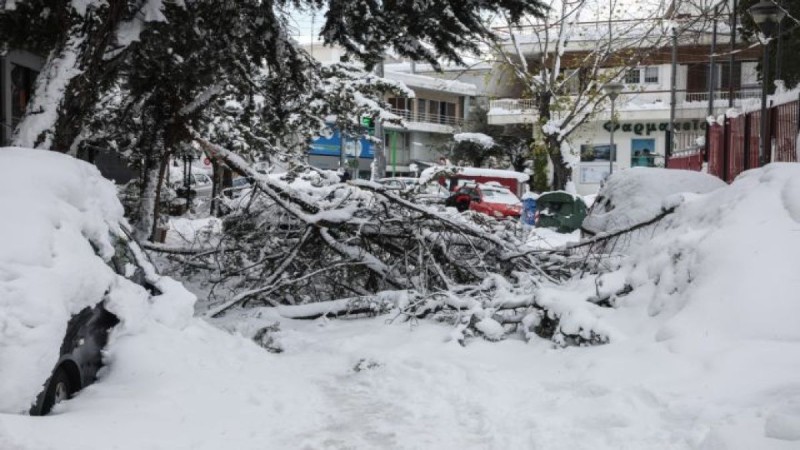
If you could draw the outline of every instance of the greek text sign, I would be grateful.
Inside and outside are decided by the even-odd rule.
[[[649,135],[655,131],[663,132],[668,130],[669,126],[669,122],[662,122],[658,123],[652,122],[639,122],[633,123],[629,122],[615,123],[615,131],[631,132],[637,135]],[[683,131],[704,131],[707,127],[707,122],[703,119],[693,119],[690,121],[674,122],[674,130],[678,132]],[[612,122],[608,121],[603,124],[603,128],[610,133],[612,127]]]

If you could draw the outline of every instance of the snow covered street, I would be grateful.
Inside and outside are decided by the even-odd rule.
[[[791,59],[800,49],[800,0],[715,0],[559,1],[531,0],[0,0],[0,394],[0,450],[800,450],[800,65]]]
[[[530,344],[513,340],[497,343],[477,341],[464,348],[445,339],[451,327],[423,322],[412,328],[406,323],[385,324],[386,316],[366,320],[297,322],[283,320],[282,343],[286,352],[275,355],[240,337],[227,334],[198,320],[181,331],[154,324],[143,334],[119,337],[110,350],[110,370],[96,383],[46,417],[0,415],[0,449],[106,449],[418,448],[641,449],[797,449],[798,442],[766,437],[771,433],[785,438],[800,429],[800,384],[796,376],[800,355],[798,342],[716,342],[714,356],[701,351],[690,342],[650,343],[634,340],[592,348],[553,349],[546,341]]]
[[[800,448],[800,305],[797,301],[800,240],[797,165],[775,165],[745,173],[733,184],[708,193],[670,197],[664,201],[677,207],[674,217],[611,272],[540,288],[536,301],[561,315],[561,326],[605,332],[610,343],[586,347],[559,347],[551,340],[534,337],[526,343],[518,333],[498,343],[472,337],[464,346],[452,339],[454,326],[429,320],[401,321],[395,312],[370,318],[295,320],[280,316],[280,308],[239,308],[210,323],[192,315],[185,301],[165,296],[150,304],[121,297],[108,304],[123,320],[112,332],[99,379],[45,417],[0,414],[0,450],[90,449],[368,449],[372,448],[491,449],[678,449],[735,450]],[[282,353],[270,353],[250,339],[256,331],[280,321],[280,330],[271,335]],[[626,284],[631,290],[613,300],[613,307],[604,307],[585,301],[590,293],[618,292]]]

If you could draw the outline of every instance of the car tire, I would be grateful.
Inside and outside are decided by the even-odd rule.
[[[57,404],[71,397],[74,392],[74,388],[67,372],[63,367],[59,367],[53,374],[47,385],[40,414],[43,415],[49,414],[53,407]]]

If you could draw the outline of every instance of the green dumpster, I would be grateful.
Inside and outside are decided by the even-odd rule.
[[[580,228],[583,220],[587,214],[587,208],[585,203],[581,197],[562,191],[546,192],[540,196],[537,201],[537,212],[536,227],[554,228],[561,233],[570,233]]]

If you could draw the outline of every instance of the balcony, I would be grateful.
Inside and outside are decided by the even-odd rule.
[[[662,116],[664,112],[670,110],[670,90],[654,90],[652,91],[633,91],[623,92],[621,96],[617,101],[618,111],[621,116],[634,115],[643,120],[649,120]],[[499,99],[490,101],[489,124],[496,125],[531,123],[536,120],[537,108],[534,101],[530,99]],[[684,113],[690,116],[705,117],[710,96],[708,92],[688,92],[684,90],[676,91],[676,108],[680,118]],[[749,87],[733,91],[734,106],[738,106],[760,99],[761,92],[760,87]],[[715,114],[719,108],[726,108],[730,94],[728,90],[715,90],[713,94],[715,102]]]
[[[447,133],[452,133],[454,128],[462,125],[464,119],[449,115],[436,114],[425,112],[418,112],[405,109],[392,108],[386,110],[402,118],[407,128],[412,130],[440,132]],[[388,128],[393,128],[389,124]]]
[[[748,99],[760,99],[761,93],[761,87],[749,87],[733,91],[734,104],[741,103],[736,101]],[[707,103],[710,97],[709,92],[685,92],[684,102],[702,102]],[[715,101],[719,100],[726,101],[730,98],[730,94],[728,90],[716,90],[713,92]]]

